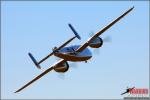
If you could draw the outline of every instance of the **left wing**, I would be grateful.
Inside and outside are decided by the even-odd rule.
[[[53,69],[56,65],[61,63],[66,61],[63,59],[60,60],[53,65],[42,73],[34,78],[34,79],[29,82],[22,87],[16,91],[15,92],[15,93],[19,92],[34,82],[39,79],[46,74],[52,70],[53,70]]]
[[[101,31],[98,32],[93,36],[89,39],[88,40],[88,41],[79,47],[76,52],[80,52],[84,50],[89,44],[90,42],[103,33],[113,25],[126,15],[135,7],[133,7],[131,8],[119,17],[112,22],[101,30]]]

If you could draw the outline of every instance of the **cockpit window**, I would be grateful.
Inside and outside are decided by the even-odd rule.
[[[69,47],[68,49],[67,47],[67,51],[70,51]]]
[[[70,47],[66,48],[67,53],[73,55],[75,54],[75,52],[74,48]]]

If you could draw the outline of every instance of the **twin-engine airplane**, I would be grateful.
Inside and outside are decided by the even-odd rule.
[[[121,19],[129,13],[135,7],[132,7],[120,16],[105,27],[103,29],[96,33],[91,37],[82,45],[77,45],[66,47],[65,46],[77,37],[79,39],[81,39],[77,32],[75,30],[70,23],[69,26],[75,35],[75,36],[71,38],[62,45],[59,47],[54,47],[52,53],[49,54],[44,58],[38,62],[36,60],[32,55],[30,52],[29,55],[32,60],[36,66],[36,67],[40,69],[40,64],[48,58],[53,55],[57,57],[61,58],[59,61],[54,64],[49,68],[39,75],[22,87],[15,92],[16,93],[22,90],[28,86],[32,83],[39,79],[46,74],[52,70],[55,70],[56,72],[60,72],[62,73],[67,72],[69,68],[69,63],[68,65],[67,61],[78,62],[83,61],[87,62],[87,60],[88,60],[92,57],[92,53],[90,51],[87,47],[90,46],[92,48],[100,48],[103,44],[103,39],[100,37],[99,36],[112,26]]]

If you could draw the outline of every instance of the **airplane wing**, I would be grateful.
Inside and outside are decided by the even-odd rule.
[[[28,53],[29,56],[37,68],[41,69],[40,64],[50,57],[51,56],[53,55],[56,50],[59,50],[64,47],[68,44],[73,40],[76,38],[78,38],[80,41],[81,38],[77,32],[70,23],[69,25],[68,23],[68,25],[75,35],[75,36],[71,38],[64,43],[53,51],[53,52],[50,53],[45,57],[39,61],[36,60],[31,53]]]
[[[65,61],[66,60],[62,59],[60,60],[53,65],[42,73],[34,78],[34,79],[29,82],[22,87],[16,91],[15,92],[15,93],[19,92],[34,82],[39,79],[46,74],[52,70],[53,70],[54,67],[58,64],[65,62]]]
[[[78,48],[76,52],[80,52],[84,50],[89,44],[90,42],[103,33],[117,22],[131,11],[134,7],[133,7],[128,10],[123,14],[119,17],[113,21],[101,30],[94,35],[89,39],[88,40],[87,42],[86,42]]]

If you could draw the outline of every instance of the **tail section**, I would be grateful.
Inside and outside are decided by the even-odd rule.
[[[71,24],[68,24],[68,25],[71,29],[77,38],[80,40],[81,38],[77,32],[76,31]]]
[[[37,68],[41,69],[40,65],[38,63],[34,57],[33,57],[31,53],[28,53],[29,56],[33,62],[36,66]]]
[[[76,38],[77,37],[80,41],[81,38],[77,32],[76,31],[71,24],[68,24],[68,25],[71,29],[75,35],[75,36],[71,38],[60,46],[60,47],[57,48],[57,50],[59,50],[66,46],[66,45]],[[41,69],[40,64],[48,58],[54,54],[54,51],[52,52],[45,57],[41,60],[38,62],[37,61],[33,56],[31,53],[28,53],[29,56],[35,65],[38,69]]]

